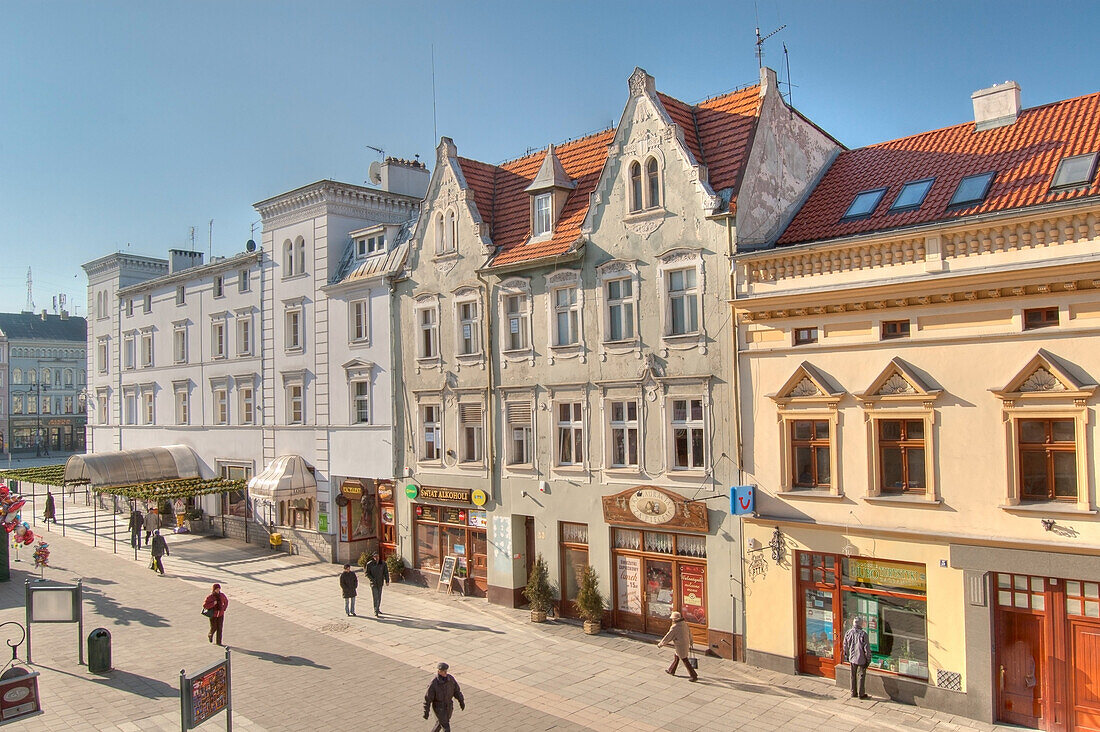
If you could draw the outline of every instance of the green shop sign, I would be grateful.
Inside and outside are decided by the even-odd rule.
[[[417,498],[418,494],[418,487],[414,484],[408,484],[405,489],[405,494],[407,498],[411,500]]]

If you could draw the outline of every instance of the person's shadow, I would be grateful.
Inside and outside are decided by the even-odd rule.
[[[298,656],[286,656],[273,653],[242,648],[233,645],[230,649],[234,652],[252,656],[261,660],[277,664],[300,667],[308,667],[323,670],[330,670],[329,666],[318,664],[308,659]]]

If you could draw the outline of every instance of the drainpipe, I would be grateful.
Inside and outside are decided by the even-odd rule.
[[[492,323],[491,291],[489,283],[481,270],[476,270],[475,274],[478,280],[484,285],[483,306],[483,340],[485,352],[487,375],[486,424],[486,453],[490,474],[490,495],[496,498],[499,506],[500,492],[497,483],[499,476],[496,466],[495,416],[496,412],[493,408],[493,403],[495,384],[495,362],[489,357],[495,352],[491,341],[494,330]]]
[[[398,359],[398,334],[400,330],[397,308],[396,277],[391,276],[386,279],[389,289],[389,332],[390,366],[391,414],[390,422],[393,484],[393,503],[396,508],[399,483],[404,476],[398,473],[402,465],[405,446],[403,438],[399,449],[397,440],[398,424],[397,419],[400,400],[396,378]],[[399,557],[402,557],[402,539],[398,517],[394,516],[396,549]],[[400,413],[404,416],[406,410],[402,409]]]
[[[728,257],[730,265],[729,274],[733,344],[733,390],[734,412],[734,435],[738,485],[744,485],[741,395],[739,359],[739,334],[734,310],[737,297],[737,278],[734,257],[736,247],[734,240],[735,234],[732,216],[726,216]],[[744,525],[743,518],[738,518],[740,575],[740,603],[742,638],[742,653],[744,658],[746,648],[747,622],[745,582],[746,576]]]

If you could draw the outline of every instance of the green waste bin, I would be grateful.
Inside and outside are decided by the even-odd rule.
[[[87,637],[88,669],[90,673],[102,673],[111,670],[111,634],[106,628],[96,628]]]

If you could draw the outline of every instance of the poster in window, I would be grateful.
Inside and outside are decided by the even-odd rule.
[[[349,515],[352,511],[352,506],[348,507],[338,511],[339,519],[339,530],[340,540],[345,542],[349,540]]]
[[[390,506],[384,506],[381,511],[381,520],[384,525],[391,526],[395,525],[395,518],[394,507]]]
[[[376,524],[375,513],[376,503],[374,494],[364,490],[361,499],[352,501],[350,505],[353,522],[352,540],[362,540],[376,537]]]
[[[464,511],[461,509],[449,507],[443,507],[443,523],[462,525],[466,524]]]
[[[425,521],[438,521],[439,516],[437,507],[431,506],[423,505],[419,514],[420,518]]]
[[[640,557],[616,555],[617,563],[617,599],[616,606],[619,611],[640,615],[642,611],[641,592],[641,578]]]
[[[680,586],[681,612],[686,622],[704,625],[706,624],[706,609],[704,600],[705,570],[701,565],[680,565]]]
[[[468,512],[468,525],[471,527],[485,529],[487,526],[487,511],[482,511],[472,510]]]

